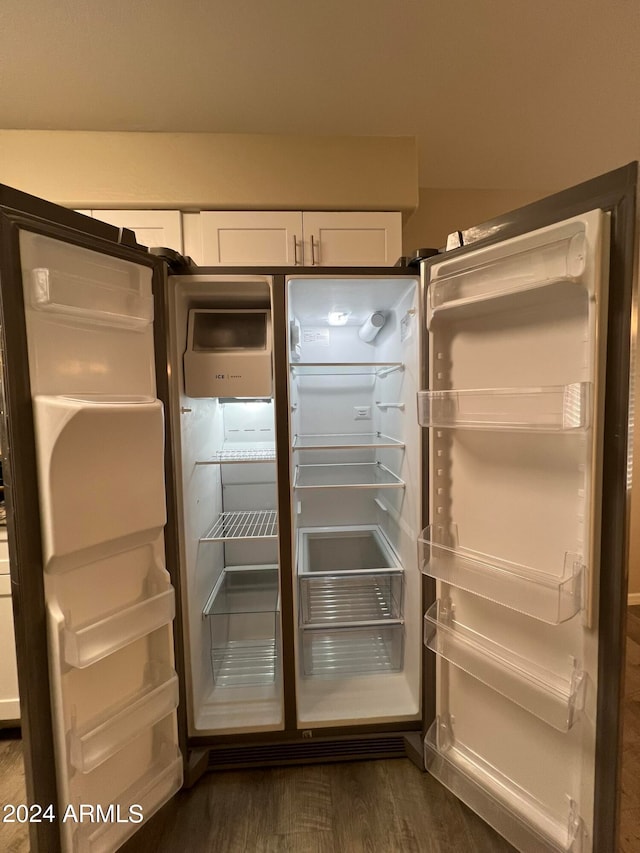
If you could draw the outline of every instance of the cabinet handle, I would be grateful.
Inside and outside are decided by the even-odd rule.
[[[293,237],[294,257],[294,265],[298,266],[298,244],[296,235],[294,233]]]
[[[316,264],[315,249],[315,239],[313,235],[311,235],[311,266],[315,266]]]

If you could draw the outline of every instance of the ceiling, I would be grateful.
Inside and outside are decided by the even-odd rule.
[[[640,4],[635,0],[325,0],[114,0],[103,3],[92,0],[2,0],[0,7],[0,128],[120,130],[416,136],[418,146],[421,187],[558,189],[640,156]]]

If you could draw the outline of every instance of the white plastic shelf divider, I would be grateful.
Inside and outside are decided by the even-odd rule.
[[[209,460],[200,460],[195,463],[198,465],[210,465],[248,463],[275,462],[276,458],[276,453],[274,443],[259,443],[253,444],[238,442],[236,443],[227,443],[222,449],[218,451]]]
[[[404,364],[400,362],[382,362],[374,363],[368,362],[336,363],[307,363],[299,362],[290,364],[290,368],[294,376],[329,375],[333,376],[364,375],[374,375],[381,378],[391,373],[404,369]]]
[[[424,618],[424,640],[426,647],[560,731],[568,731],[578,717],[583,705],[584,675],[574,660],[567,659],[567,670],[565,674],[559,675],[526,659],[455,620],[450,603],[447,608],[439,599],[429,608]]]
[[[219,515],[211,529],[200,540],[201,542],[277,538],[278,533],[277,524],[277,510],[241,510],[224,512]]]
[[[480,302],[512,296],[552,286],[562,282],[569,284],[580,283],[585,271],[584,230],[577,224],[573,232],[543,246],[539,245],[480,264],[476,261],[471,261],[469,266],[448,274],[444,264],[442,274],[436,276],[431,282],[428,289],[429,309],[432,315],[447,311],[461,311]]]
[[[74,628],[64,626],[63,630],[64,658],[69,665],[78,668],[83,668],[91,665],[137,640],[170,623],[175,617],[175,603],[174,588],[169,589],[102,618]]]
[[[444,725],[438,716],[427,733],[424,746],[425,766],[431,774],[518,849],[540,853],[579,853],[583,850],[584,824],[577,812],[575,803],[567,797],[567,812],[564,816],[551,814],[548,808],[536,798],[453,737],[449,726]]]
[[[589,425],[591,382],[578,382],[567,385],[539,387],[462,390],[418,391],[418,419],[421,426],[439,428],[467,428],[497,430],[516,430],[538,432],[562,432],[586,429]]]
[[[399,570],[394,572],[380,571],[359,572],[355,575],[349,573],[333,574],[307,575],[299,577],[301,625],[329,625],[384,622],[400,619],[402,615],[403,595],[403,571]]]
[[[72,729],[69,736],[71,764],[82,773],[89,773],[126,746],[138,735],[170,714],[178,706],[178,678],[174,670],[167,664],[157,663],[151,667],[150,678],[143,688],[125,702],[111,708],[79,729]]]
[[[439,525],[431,525],[424,530],[418,541],[421,571],[429,576],[550,624],[558,624],[572,618],[582,607],[582,584],[586,570],[581,555],[565,552],[562,574],[558,577],[515,563],[458,546],[456,527],[452,524],[449,529]]]
[[[301,631],[302,641],[304,676],[330,678],[341,678],[353,675],[378,674],[402,670],[403,657],[404,627],[402,623],[397,624],[327,629],[306,628]]]
[[[358,463],[298,465],[295,470],[294,489],[343,488],[404,488],[406,483],[380,462],[372,463]]]
[[[295,434],[292,447],[293,451],[310,450],[337,449],[380,448],[404,448],[405,444],[398,440],[379,433],[343,434]]]
[[[144,776],[118,797],[115,802],[121,806],[121,814],[128,815],[130,806],[135,804],[141,807],[145,820],[150,817],[181,788],[183,777],[183,758],[178,749],[168,744],[163,744],[158,759]],[[100,853],[118,849],[135,831],[140,825],[132,822],[115,822],[79,824],[74,840],[74,850],[78,853]]]

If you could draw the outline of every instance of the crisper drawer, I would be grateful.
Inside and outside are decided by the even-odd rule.
[[[303,629],[301,633],[303,669],[304,676],[330,678],[342,678],[354,675],[375,674],[399,671],[403,667],[404,625],[400,623],[391,625],[374,625],[326,630],[314,628]]]
[[[300,625],[330,625],[368,623],[390,620],[396,620],[402,617],[403,597],[403,571],[393,572],[360,572],[306,576],[299,578],[300,618]]]

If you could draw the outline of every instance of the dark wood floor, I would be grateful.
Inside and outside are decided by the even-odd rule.
[[[432,778],[404,759],[207,774],[191,791],[181,793],[127,845],[127,853],[174,853],[188,849],[189,853],[510,853],[514,850]],[[619,853],[640,853],[640,606],[629,609],[623,770],[622,775],[621,834]],[[24,780],[19,739],[0,739],[0,803],[24,803]],[[4,853],[27,853],[29,848],[26,828],[18,824],[0,824],[0,850]]]

